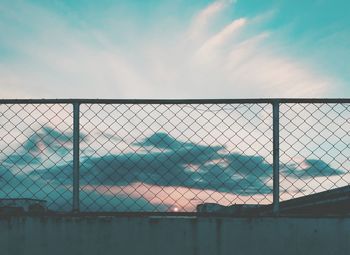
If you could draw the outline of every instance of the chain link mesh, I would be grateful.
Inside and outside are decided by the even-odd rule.
[[[263,205],[272,203],[273,120],[271,103],[185,103],[181,104],[161,103],[81,103],[80,108],[80,173],[79,178],[80,210],[88,212],[108,211],[123,212],[149,211],[154,212],[193,212],[200,203],[217,203],[223,205],[246,204]],[[41,104],[0,104],[0,199],[15,198],[33,198],[46,200],[49,209],[56,211],[72,211],[73,155],[73,104]],[[345,103],[281,103],[280,108],[280,195],[281,201],[349,185],[350,125],[350,105]]]
[[[91,136],[83,145],[81,175],[81,210],[94,211],[116,210],[121,211],[194,211],[197,204],[212,202],[228,205],[236,203],[271,203],[271,189],[269,185],[271,178],[271,168],[269,164],[272,158],[271,104],[227,105],[206,104],[196,105],[137,104],[133,105],[92,105],[81,105],[81,131]]]
[[[280,109],[280,162],[282,163],[280,173],[280,186],[281,194],[280,199],[282,201],[349,185],[350,181],[350,163],[349,159],[350,155],[350,104],[318,104],[306,103],[304,104],[281,104]]]
[[[71,204],[72,196],[71,192],[72,180],[72,106],[68,104],[64,105],[52,104],[0,104],[0,163],[0,198],[25,198],[42,199],[47,201],[47,206],[53,210],[58,211],[64,211],[71,210]]]

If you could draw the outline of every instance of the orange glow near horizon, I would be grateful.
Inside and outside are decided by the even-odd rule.
[[[158,204],[164,204],[168,206],[170,211],[176,212],[181,211],[191,212],[196,210],[196,205],[203,203],[218,203],[225,206],[236,204],[270,204],[272,200],[272,194],[260,195],[262,194],[246,195],[242,195],[229,193],[219,192],[211,190],[202,190],[193,188],[174,186],[167,187],[165,186],[158,186],[141,183],[135,183],[131,185],[125,186],[88,185],[81,188],[85,191],[96,192],[100,194],[111,196],[124,195],[135,199],[140,198],[145,199],[151,203]]]

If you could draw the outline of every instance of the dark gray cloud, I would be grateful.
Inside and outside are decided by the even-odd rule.
[[[270,165],[266,164],[262,157],[246,156],[235,154],[222,155],[218,152],[225,147],[219,146],[207,146],[190,143],[183,143],[164,133],[156,133],[136,145],[139,146],[151,146],[158,149],[163,149],[167,148],[168,150],[160,152],[136,153],[129,153],[87,158],[82,161],[80,171],[82,184],[103,185],[128,185],[136,182],[140,182],[152,185],[167,186],[179,186],[191,188],[205,189],[209,189],[217,191],[244,194],[268,193],[272,190],[265,183],[269,178],[271,171]],[[72,171],[72,164],[59,166],[40,173],[42,178],[47,179],[59,179],[63,183]],[[214,163],[212,161],[226,159],[228,163],[225,167]],[[190,171],[188,165],[193,165],[198,167],[198,171]]]
[[[15,153],[10,155],[4,160],[4,164],[5,163],[18,166],[25,166],[33,164],[38,165],[36,164],[40,164],[41,160],[41,158],[32,154],[28,153],[27,154],[23,153]]]
[[[21,149],[22,152],[35,154],[39,153],[44,150],[56,153],[60,155],[64,155],[68,154],[71,150],[72,142],[72,132],[60,132],[50,127],[44,127],[34,134],[30,136]]]
[[[207,146],[181,142],[164,133],[156,133],[136,144],[141,147],[150,146],[159,149],[167,149],[160,152],[136,153],[129,153],[86,158],[81,163],[80,171],[82,184],[103,185],[115,185],[120,186],[140,182],[152,185],[167,186],[178,186],[202,189],[209,189],[221,192],[227,192],[244,195],[267,194],[272,191],[271,187],[266,183],[272,179],[272,166],[266,162],[263,157],[243,155],[235,153],[225,155],[219,152],[225,147],[219,146]],[[301,178],[323,176],[338,175],[345,172],[334,169],[321,160],[306,160],[310,167],[302,171],[292,165],[282,166],[281,173],[287,175],[292,174]],[[72,171],[72,165],[68,164],[40,172],[41,177],[45,179],[58,179],[64,182]],[[190,171],[189,164],[197,167],[198,171]],[[225,164],[214,163],[216,160],[224,160]]]
[[[103,156],[81,158],[80,177],[81,186],[95,185],[126,186],[137,182],[159,186],[179,186],[188,188],[205,189],[242,195],[270,194],[273,190],[267,183],[272,179],[272,167],[262,156],[252,156],[233,153],[223,153],[225,148],[221,146],[210,146],[180,141],[165,133],[157,133],[130,146],[140,148],[147,148],[147,150],[135,150],[141,152],[134,152],[119,154],[111,154]],[[19,165],[36,163],[30,155],[26,158],[28,154],[23,153],[10,155],[0,169],[0,177],[12,186],[16,184],[24,189],[32,184],[41,186],[45,189],[55,187],[63,192],[55,197],[48,197],[53,201],[58,200],[62,202],[70,201],[71,192],[63,189],[64,185],[72,185],[72,162],[57,164],[48,168],[43,167],[32,172],[28,175],[24,174],[13,175],[10,165],[15,165],[17,160]],[[96,210],[105,206],[114,210],[134,210],[151,210],[168,208],[167,205],[153,204],[142,198],[131,198],[126,195],[114,195],[102,194],[92,191],[81,191],[88,207],[87,201],[90,201],[91,210]],[[70,142],[71,136],[67,134],[60,136],[57,132],[50,129],[43,129],[40,134],[32,134],[22,147],[22,151],[37,152],[38,148],[38,141],[43,142],[46,149],[56,151],[61,149],[67,151],[63,153],[71,153],[71,146],[63,146]],[[297,169],[296,165],[281,165],[281,174],[297,178],[306,178],[344,174],[344,171],[331,168],[328,164],[320,160],[309,160],[305,162],[310,166],[302,171]],[[40,159],[40,154],[33,158]]]
[[[14,176],[10,169],[6,167],[2,166],[0,166],[0,181],[3,185],[4,182],[7,182],[13,178],[14,178]]]
[[[149,137],[144,139],[143,141],[134,144],[137,146],[144,147],[151,146],[156,148],[171,149],[173,150],[179,148],[183,147],[187,144],[183,142],[181,142],[173,138],[166,133],[162,132],[157,132],[159,133],[155,133]]]
[[[136,146],[145,147],[151,147],[161,149],[166,149],[175,150],[180,148],[193,147],[204,147],[199,145],[198,145],[188,142],[183,142],[176,139],[175,139],[168,134],[164,132],[158,132],[151,135],[151,136],[144,139],[140,142],[135,143]],[[217,148],[222,148],[221,146]]]
[[[45,126],[36,132],[30,135],[26,141],[21,145],[16,148],[15,152],[5,158],[3,162],[9,164],[20,166],[24,166],[40,164],[50,155],[55,154],[57,157],[62,158],[68,155],[72,152],[72,132],[60,132],[55,129],[51,127]],[[80,141],[85,141],[88,137],[84,134],[81,134]]]
[[[303,163],[307,165],[307,167],[302,170],[298,170],[298,166],[299,165],[295,164],[286,165],[282,167],[282,173],[287,176],[293,178],[304,178],[325,177],[339,175],[347,173],[343,170],[339,169],[335,169],[323,161],[318,159],[305,159]]]

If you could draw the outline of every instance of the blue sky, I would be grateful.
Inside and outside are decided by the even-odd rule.
[[[0,4],[0,80],[1,98],[196,98],[287,97],[349,97],[350,88],[348,84],[350,80],[349,64],[350,18],[346,13],[350,6],[350,2],[345,0],[282,1],[272,0],[260,1],[254,0],[220,1],[198,0],[157,0],[139,1],[122,0],[48,1],[32,0],[24,1],[2,0]]]

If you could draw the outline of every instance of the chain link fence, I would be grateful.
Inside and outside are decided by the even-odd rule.
[[[349,185],[350,181],[349,171],[350,169],[350,103],[306,103],[302,104],[294,103],[280,105],[280,160],[281,164],[280,175],[280,181],[281,201],[287,200],[324,191]]]
[[[48,208],[53,211],[116,212],[194,212],[199,204],[214,203],[226,206],[235,205],[263,205],[274,204],[278,210],[278,202],[349,185],[350,127],[350,100],[318,100],[258,99],[254,100],[1,100],[0,106],[0,199],[28,198],[46,200]]]

